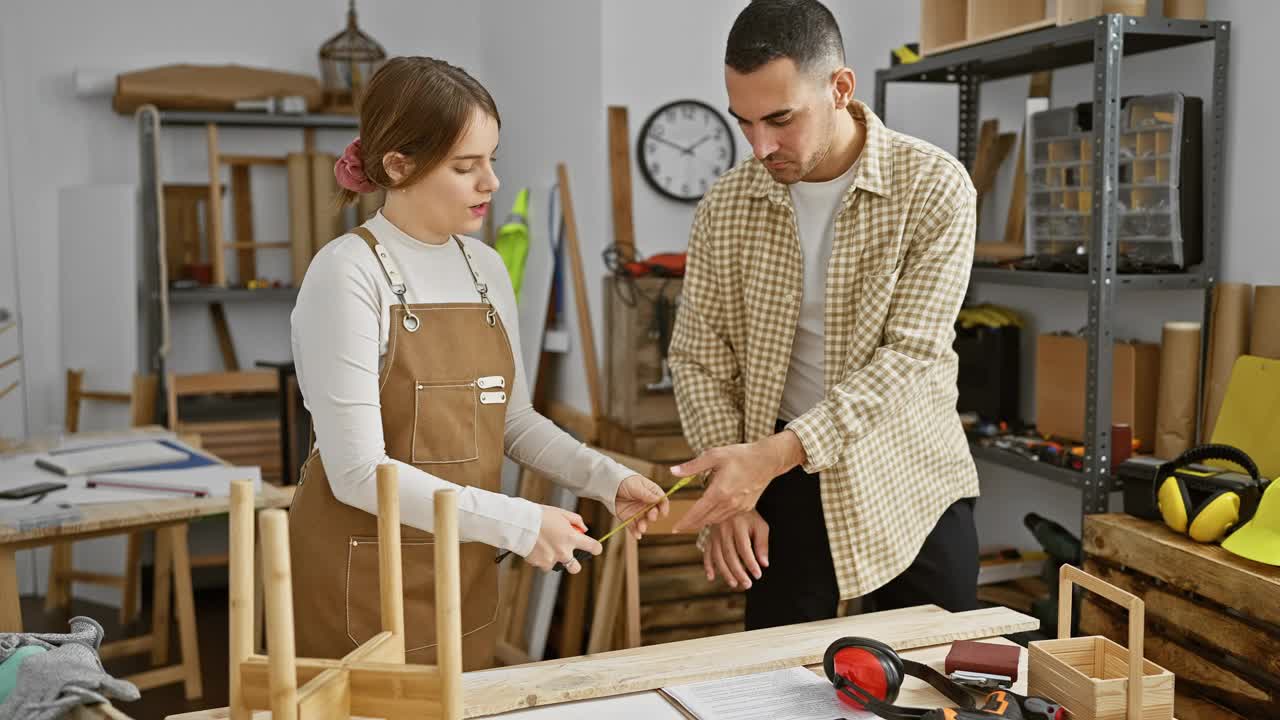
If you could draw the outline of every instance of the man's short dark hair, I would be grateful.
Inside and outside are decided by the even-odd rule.
[[[776,59],[790,58],[802,72],[826,71],[844,64],[843,41],[835,18],[826,7],[816,0],[752,0],[737,18],[729,33],[725,55],[725,64],[739,73],[749,73]]]

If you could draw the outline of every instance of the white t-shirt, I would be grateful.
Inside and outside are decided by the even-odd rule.
[[[817,405],[825,396],[824,374],[825,298],[826,272],[832,250],[835,217],[846,192],[852,184],[858,165],[856,160],[847,171],[835,179],[821,182],[797,182],[788,186],[795,215],[802,256],[803,278],[803,296],[779,413],[780,419],[789,422]]]
[[[399,469],[402,522],[430,533],[433,523],[432,493],[443,488],[458,489],[459,531],[461,541],[478,541],[525,556],[534,546],[541,524],[541,509],[530,501],[472,487],[460,487],[417,467],[390,459],[386,454],[380,410],[378,377],[389,339],[389,307],[399,303],[375,255],[358,235],[348,233],[326,244],[309,265],[291,317],[291,342],[299,386],[314,424],[317,443],[334,495],[340,501],[375,515],[377,506],[375,472],[379,464],[394,463]],[[463,244],[507,331],[515,361],[515,379],[509,395],[504,432],[505,452],[509,457],[585,497],[602,500],[611,512],[619,483],[633,472],[574,439],[532,408],[521,352],[517,306],[509,276],[500,256],[483,242],[463,237]],[[418,241],[396,227],[379,212],[364,225],[391,254],[407,284],[407,303],[479,302],[479,298],[461,251],[453,241],[437,246]],[[447,345],[451,338],[438,338]]]

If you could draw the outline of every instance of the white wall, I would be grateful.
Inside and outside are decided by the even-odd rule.
[[[60,0],[8,2],[0,32],[0,186],[0,300],[9,270],[5,234],[15,239],[13,266],[19,276],[28,389],[27,427],[38,432],[61,425],[62,374],[57,196],[61,187],[137,181],[133,119],[114,114],[103,99],[83,100],[71,94],[70,75],[76,67],[131,69],[174,61],[243,63],[315,73],[315,49],[343,23],[346,2],[290,0],[215,6],[123,0],[106,5]],[[584,3],[567,0],[532,3],[385,0],[360,3],[361,24],[392,53],[443,56],[475,73],[492,91],[505,118],[499,168],[503,183],[494,208],[501,221],[518,186],[533,187],[533,242],[546,242],[546,197],[557,160],[569,163],[599,355],[602,359],[601,251],[612,242],[605,134],[605,106],[628,106],[633,137],[649,112],[665,101],[689,96],[725,108],[721,63],[725,36],[743,0]],[[1270,93],[1270,31],[1280,19],[1276,3],[1210,1],[1210,15],[1233,21],[1226,170],[1224,280],[1276,284],[1280,258],[1268,192],[1278,156],[1269,131],[1280,102]],[[859,78],[858,98],[872,102],[875,69],[888,64],[888,48],[917,39],[920,4],[849,0],[829,3],[841,24],[849,63]],[[1025,508],[1046,511],[1072,527],[1078,520],[1078,494],[1026,476],[982,465],[985,500],[979,509],[986,542],[1029,541],[1019,524]],[[890,90],[887,123],[955,151],[955,88],[902,86]],[[1125,60],[1126,93],[1181,89],[1209,99],[1209,47],[1201,46]],[[632,184],[638,247],[645,254],[685,248],[692,207],[657,197],[633,169]],[[1035,332],[1077,327],[1084,323],[1085,297],[1079,293],[981,286],[973,296],[1029,310],[1028,350]],[[287,355],[287,305],[228,307],[242,365]],[[1122,294],[1119,333],[1154,341],[1164,320],[1200,318],[1197,293]],[[191,372],[220,366],[204,308],[176,308],[174,362]],[[205,162],[198,130],[167,129],[162,147],[166,180],[204,180]],[[255,177],[255,220],[260,240],[285,233],[283,180],[265,171]],[[564,302],[574,347],[558,364],[556,395],[581,409],[587,407],[571,290]],[[981,112],[1012,128],[1025,93],[1026,77],[984,85]],[[1088,71],[1079,68],[1054,73],[1054,105],[1089,99]],[[229,151],[281,152],[277,133],[239,129],[224,134]],[[1002,233],[1010,171],[1005,169],[978,237]],[[322,132],[321,147],[337,150],[349,139],[349,132]],[[1024,409],[1031,418],[1031,374],[1023,372]],[[536,340],[526,337],[526,351],[536,351]],[[738,138],[743,158],[750,149]]]

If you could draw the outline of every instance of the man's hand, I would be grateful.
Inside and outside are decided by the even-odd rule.
[[[757,511],[752,510],[735,516],[711,528],[703,552],[703,559],[708,581],[713,581],[718,572],[732,588],[745,590],[751,587],[753,579],[760,579],[763,567],[768,567],[768,550],[769,526]]]
[[[735,515],[754,509],[759,497],[772,479],[804,461],[804,451],[799,439],[793,432],[787,430],[753,443],[728,446],[708,450],[693,460],[671,469],[672,473],[681,476],[706,472],[710,474],[709,486],[703,495],[673,529],[675,533],[698,531],[701,527],[720,523]]]
[[[641,475],[630,475],[619,486],[615,500],[615,515],[622,522],[655,503],[659,503],[643,516],[638,518],[627,527],[627,532],[639,541],[647,528],[647,524],[667,515],[670,509],[669,501],[659,485]]]

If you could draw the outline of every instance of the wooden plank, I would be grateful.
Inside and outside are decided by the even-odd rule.
[[[614,451],[656,462],[667,463],[675,463],[687,460],[695,456],[680,428],[676,427],[664,431],[628,430],[610,420],[606,419],[600,423],[599,444]],[[611,388],[617,386],[619,380],[611,375],[610,380]]]
[[[573,293],[580,337],[580,347],[585,367],[592,416],[595,420],[604,416],[599,366],[591,318],[575,213],[569,185],[568,169],[564,163],[558,163],[557,168],[558,186],[564,223],[565,240],[573,286]]]
[[[212,284],[225,288],[227,284],[223,246],[224,238],[221,196],[220,166],[218,162],[219,152],[218,125],[209,122],[206,127],[209,182],[208,191],[207,216],[208,238],[212,271]]]
[[[301,286],[307,268],[314,253],[312,221],[313,213],[311,205],[313,200],[310,183],[310,159],[306,153],[290,153],[287,158],[287,183],[289,218],[289,229],[292,285],[296,288]]]
[[[745,613],[745,593],[732,593],[723,595],[646,604],[641,607],[641,629],[647,633],[658,628],[668,628],[686,626],[696,626],[737,623],[740,630]]]
[[[647,602],[654,602],[720,595],[730,592],[730,588],[718,574],[715,581],[707,581],[704,568],[700,564],[693,566],[677,566],[647,570],[640,578],[641,597]]]
[[[1180,688],[1175,688],[1175,716],[1180,720],[1249,720],[1244,716],[1233,712],[1223,706],[1213,702],[1185,692]]]
[[[171,384],[178,396],[220,393],[275,393],[278,389],[277,373],[272,370],[249,370],[243,371],[213,372],[176,375],[172,378]]]
[[[229,328],[223,304],[219,302],[213,302],[208,305],[209,313],[219,347],[224,369],[230,372],[238,371],[240,366],[236,355],[234,344]]]
[[[613,242],[619,253],[621,261],[632,261],[635,257],[635,237],[632,213],[632,199],[630,149],[630,141],[627,108],[623,106],[609,106],[607,112],[610,178],[613,228]]]
[[[107,660],[119,657],[125,657],[150,652],[153,644],[153,637],[150,633],[139,636],[101,644],[98,650],[99,658],[103,660]]]
[[[232,166],[233,173],[243,167],[246,171],[249,166],[287,166],[287,160],[286,156],[275,156],[240,154],[222,154],[218,157],[221,163]]]
[[[642,643],[645,646],[657,645],[742,632],[744,627],[742,620],[708,625],[686,626],[665,628],[644,632]]]
[[[463,678],[468,705],[466,717],[491,715],[527,707],[650,690],[678,682],[693,682],[819,663],[832,639],[843,636],[872,636],[900,650],[1037,629],[1037,620],[1001,607],[953,614],[934,606],[923,606],[673,643],[653,648],[632,649],[464,674]]]
[[[639,548],[639,561],[641,569],[645,569],[683,565],[696,565],[701,566],[703,555],[694,543],[695,535],[680,535],[674,537],[687,539],[683,542],[666,544],[649,544],[650,535],[646,535]]]
[[[623,647],[639,647],[641,630],[641,609],[640,602],[638,546],[637,540],[628,532],[624,531],[622,540],[624,544],[624,556],[625,621]]]
[[[187,700],[199,699],[203,694],[198,638],[190,564],[188,523],[180,523],[158,533],[168,532],[171,536],[171,554],[173,565],[174,591],[182,666],[184,670],[184,695]]]
[[[348,670],[326,670],[299,689],[297,697],[297,716],[302,720],[348,720],[351,715],[351,697]]]
[[[238,268],[238,280],[242,286],[257,277],[255,255],[253,249],[254,238],[252,208],[252,194],[249,164],[234,164],[231,168],[231,186],[233,210],[234,234],[235,241],[227,246],[237,250]]]
[[[1178,589],[1192,592],[1275,626],[1280,626],[1280,604],[1273,600],[1280,596],[1280,567],[1272,567],[1237,557],[1216,545],[1199,543],[1166,528],[1161,524],[1120,513],[1087,515],[1084,522],[1083,544],[1085,554],[1136,570],[1168,583]]]
[[[1196,643],[1213,651],[1232,655],[1261,672],[1280,678],[1280,628],[1260,627],[1239,616],[1236,610],[1211,604],[1177,592],[1166,586],[1157,584],[1149,577],[1129,572],[1091,558],[1085,561],[1085,571],[1143,599],[1148,625],[1155,627],[1166,627],[1172,632],[1184,635]]]
[[[922,56],[937,52],[939,48],[966,41],[967,0],[922,0],[920,19],[920,36],[919,47]]]
[[[1243,664],[1222,665],[1223,658],[1211,659],[1189,647],[1185,640],[1176,641],[1168,635],[1152,632],[1145,638],[1144,653],[1147,660],[1167,669],[1176,675],[1176,685],[1184,690],[1222,704],[1251,718],[1280,717],[1280,692],[1268,685],[1280,682],[1275,678],[1258,678]],[[1106,637],[1124,637],[1126,633],[1126,622],[1113,607],[1099,601],[1091,595],[1084,595],[1080,609],[1080,625]]]
[[[184,681],[185,671],[182,665],[172,665],[142,672],[123,678],[132,683],[141,691],[169,685]]]

